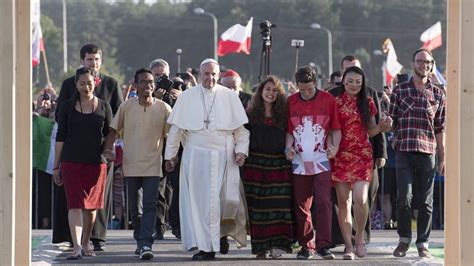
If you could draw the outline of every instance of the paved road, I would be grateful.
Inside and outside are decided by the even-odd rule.
[[[342,261],[343,247],[337,247],[333,251],[336,256],[336,261],[324,261],[318,257],[308,261],[296,260],[296,254],[284,254],[281,258],[272,260],[256,260],[250,252],[250,241],[246,247],[238,250],[232,242],[230,251],[228,255],[216,255],[217,260],[210,262],[194,262],[190,259],[194,252],[186,252],[182,250],[180,242],[168,231],[165,235],[165,239],[154,243],[153,249],[155,257],[150,261],[142,261],[133,255],[136,246],[132,236],[132,231],[120,230],[109,231],[106,251],[97,253],[97,257],[89,257],[76,261],[69,261],[65,259],[71,250],[65,245],[51,245],[51,230],[33,230],[32,235],[34,246],[32,252],[32,265],[66,265],[77,264],[104,265],[131,265],[135,264],[146,265],[158,264],[167,265],[265,265],[308,265],[312,264],[325,265],[411,265],[443,265],[444,240],[442,231],[433,231],[430,246],[436,256],[431,259],[420,259],[417,254],[416,249],[413,245],[404,259],[394,258],[391,254],[397,243],[396,231],[373,231],[373,238],[371,243],[368,247],[368,254],[366,258],[353,261]]]

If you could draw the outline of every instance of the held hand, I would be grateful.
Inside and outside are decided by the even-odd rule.
[[[385,158],[377,158],[375,161],[376,168],[380,168],[384,167],[386,162]]]
[[[165,170],[168,172],[172,172],[175,168],[177,160],[176,157],[169,160],[166,160],[165,163]]]
[[[57,170],[54,170],[53,176],[53,180],[56,185],[61,186],[63,185],[63,181],[61,176],[59,174],[59,169],[55,169]]]
[[[392,126],[392,122],[393,122],[390,116],[385,116],[380,119],[379,124],[381,132],[385,132],[389,131]]]
[[[235,162],[240,166],[242,166],[244,164],[246,157],[246,155],[242,153],[237,153],[235,156]]]
[[[333,145],[331,145],[327,147],[326,151],[328,159],[332,159],[336,157],[337,151]]]
[[[293,147],[290,147],[285,149],[285,154],[286,158],[288,161],[292,161],[294,158],[296,154],[296,152]]]

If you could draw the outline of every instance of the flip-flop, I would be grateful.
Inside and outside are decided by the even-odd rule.
[[[71,255],[66,258],[68,260],[75,260],[82,259],[82,255],[80,254],[75,255],[77,256]]]

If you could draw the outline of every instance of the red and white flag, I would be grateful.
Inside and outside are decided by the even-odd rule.
[[[386,83],[387,85],[391,85],[391,83],[394,77],[401,71],[403,67],[398,61],[397,57],[392,41],[388,38],[384,41],[383,45],[383,49],[385,53],[387,53],[385,68]]]
[[[442,45],[442,33],[441,22],[438,21],[438,22],[431,26],[431,27],[424,31],[420,37],[420,39],[423,43],[423,48],[425,48],[431,51]]]
[[[36,67],[40,62],[40,51],[44,51],[44,47],[43,38],[40,22],[40,0],[33,0],[32,3],[32,29],[33,33],[32,40],[32,67]]]
[[[232,53],[241,53],[250,54],[251,41],[251,37],[253,21],[253,16],[248,22],[246,26],[243,26],[239,24],[234,25],[221,34],[218,43],[218,56],[223,56]]]

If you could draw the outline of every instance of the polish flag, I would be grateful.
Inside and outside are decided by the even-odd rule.
[[[425,48],[431,51],[438,47],[442,46],[442,32],[441,23],[439,20],[438,22],[431,26],[431,27],[424,31],[420,37],[420,39],[423,43],[423,48]]]
[[[44,51],[44,47],[43,38],[40,22],[40,0],[33,0],[32,3],[32,28],[33,32],[32,41],[32,67],[36,67],[40,62],[40,51]]]
[[[251,38],[252,29],[253,21],[253,16],[248,22],[246,26],[243,26],[239,24],[234,25],[222,33],[218,42],[218,56],[223,56],[232,53],[238,53],[242,52],[246,54],[250,54]]]
[[[385,67],[386,81],[386,85],[391,85],[391,83],[394,77],[401,71],[403,67],[398,61],[396,53],[393,45],[390,39],[388,38],[384,41],[383,46],[383,51],[388,54],[387,55]]]

